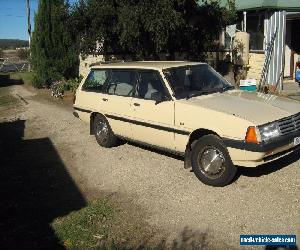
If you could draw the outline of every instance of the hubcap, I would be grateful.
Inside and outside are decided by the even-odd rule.
[[[213,146],[208,146],[200,153],[198,157],[198,161],[200,168],[201,172],[207,177],[211,179],[215,179],[220,177],[224,172],[225,171],[225,167],[224,162],[225,164],[225,158],[222,152],[218,149]]]
[[[106,123],[102,121],[100,121],[97,125],[96,133],[99,139],[103,140],[101,141],[106,141],[108,136],[108,127]]]

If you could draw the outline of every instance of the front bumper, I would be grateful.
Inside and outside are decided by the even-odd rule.
[[[299,130],[284,136],[282,136],[274,140],[267,143],[253,144],[255,143],[248,143],[244,141],[235,140],[223,138],[224,141],[227,147],[232,160],[235,165],[243,166],[248,167],[255,167],[262,164],[273,161],[299,149],[300,145],[294,145],[294,138],[300,136],[300,132]]]
[[[243,140],[235,140],[231,139],[223,138],[223,140],[227,147],[236,148],[236,149],[240,149],[252,152],[265,152],[272,151],[276,149],[290,144],[294,142],[294,138],[300,136],[300,130],[298,130],[285,136],[282,136],[272,140],[266,143],[261,143],[257,144],[253,143],[248,143]]]

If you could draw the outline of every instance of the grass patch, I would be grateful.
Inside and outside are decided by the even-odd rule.
[[[3,95],[5,96],[0,96],[0,106],[7,106],[12,105],[16,103],[18,103],[19,100],[15,97],[11,95]]]
[[[88,204],[88,206],[78,211],[70,213],[69,215],[55,219],[52,225],[53,229],[63,245],[68,249],[99,249],[101,243],[107,239],[109,232],[108,221],[112,216],[112,208],[107,201],[103,200],[98,200]]]
[[[17,80],[21,79],[24,83],[28,85],[32,85],[34,76],[34,73],[32,72],[15,72],[17,73],[12,73],[11,75],[11,79],[15,79]]]

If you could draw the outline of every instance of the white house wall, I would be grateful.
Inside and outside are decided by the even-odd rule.
[[[90,67],[91,64],[98,62],[104,61],[104,56],[102,55],[95,56],[93,55],[89,55],[84,58],[80,55],[80,60],[79,71],[80,75],[85,76],[88,74]]]

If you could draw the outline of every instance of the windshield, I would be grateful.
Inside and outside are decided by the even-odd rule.
[[[221,92],[235,88],[211,67],[206,64],[200,64],[198,65],[187,66],[172,68],[164,69],[163,71],[172,88],[177,99],[184,98],[190,98],[199,95],[212,93],[217,92]]]

